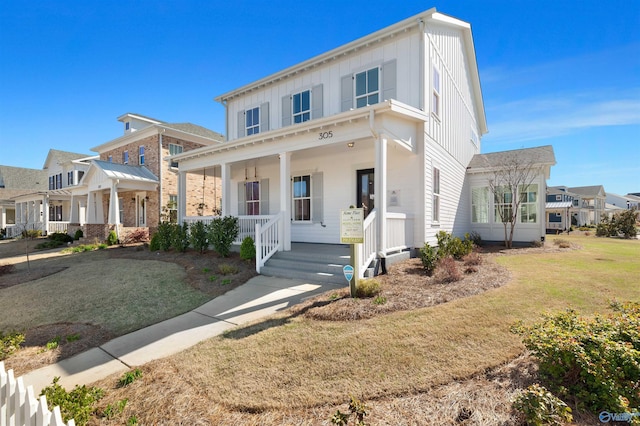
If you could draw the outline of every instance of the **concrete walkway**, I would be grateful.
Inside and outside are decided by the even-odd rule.
[[[22,377],[26,386],[33,386],[35,393],[39,394],[41,389],[51,384],[54,377],[59,376],[61,385],[70,391],[76,385],[86,385],[115,373],[123,373],[136,366],[180,352],[202,341],[221,334],[227,330],[259,319],[289,307],[319,293],[341,287],[331,284],[310,284],[302,281],[261,276],[257,276],[240,286],[187,313],[114,339],[100,346],[54,364],[33,371]]]

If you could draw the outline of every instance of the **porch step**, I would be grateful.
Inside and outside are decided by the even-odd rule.
[[[278,252],[269,260],[261,270],[262,275],[305,280],[311,283],[321,283],[346,284],[342,268],[349,263],[349,247],[344,245],[310,244],[292,244],[292,250],[287,252]]]

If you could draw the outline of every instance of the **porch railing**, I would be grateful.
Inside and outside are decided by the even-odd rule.
[[[377,212],[374,208],[365,219],[363,224],[364,232],[364,243],[357,245],[356,249],[359,250],[359,254],[360,264],[358,268],[359,278],[363,278],[366,270],[374,259],[376,258],[377,238]]]
[[[67,233],[68,227],[70,223],[71,222],[65,221],[67,222],[59,221],[50,221],[47,225],[47,233]]]
[[[13,225],[7,225],[6,228],[6,237],[9,238],[14,238],[20,235],[20,228],[15,225],[11,224]]]
[[[263,224],[256,222],[255,227],[256,266],[256,272],[260,273],[261,268],[265,265],[266,261],[278,251],[283,250],[283,213],[278,214],[270,217],[270,220]]]
[[[259,224],[263,225],[273,218],[273,216],[265,215],[256,215],[254,216],[244,215],[238,217],[239,232],[233,244],[240,244],[245,237],[249,236],[255,239],[254,232],[255,234],[255,225],[259,223]],[[188,223],[190,227],[194,223],[199,221],[204,223],[205,225],[209,225],[213,220],[220,216],[188,216],[183,218],[183,222]]]
[[[387,253],[397,252],[409,248],[407,241],[411,237],[413,233],[412,220],[408,218],[406,214],[402,213],[391,213],[387,212],[387,247],[385,251]]]

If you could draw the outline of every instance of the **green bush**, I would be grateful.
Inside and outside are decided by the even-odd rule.
[[[201,221],[197,221],[191,225],[190,230],[190,242],[192,247],[197,250],[201,253],[204,253],[207,249],[209,244],[208,237],[208,230],[206,225]]]
[[[236,274],[239,270],[238,269],[235,265],[233,265],[226,263],[221,263],[218,267],[218,272],[224,275]]]
[[[108,235],[106,242],[109,246],[114,245],[117,243],[117,236],[115,231],[113,230],[111,230]]]
[[[458,261],[473,250],[473,243],[470,238],[465,237],[465,241],[445,231],[441,231],[436,235],[439,254],[440,258],[452,257]]]
[[[331,423],[341,426],[345,426],[348,425],[349,419],[353,416],[354,425],[361,426],[359,425],[365,426],[364,417],[368,414],[367,412],[368,408],[365,403],[351,396],[349,407],[349,413],[343,413],[338,410],[334,414],[330,419]]]
[[[157,236],[157,243],[160,249],[164,251],[170,251],[172,244],[173,224],[168,222],[163,222],[159,224],[157,232],[154,235],[154,237]]]
[[[50,249],[59,247],[63,245],[64,243],[60,241],[54,240],[48,240],[50,241],[45,241],[41,243],[38,243],[35,247],[35,249]]]
[[[254,241],[252,237],[248,236],[243,239],[240,248],[240,257],[245,260],[250,260],[255,259],[256,255],[256,250]]]
[[[160,242],[160,236],[158,232],[154,233],[150,241],[149,248],[150,251],[158,251],[161,249]]]
[[[533,384],[516,396],[513,402],[513,408],[522,414],[527,425],[533,425],[537,426],[548,425],[561,426],[572,421],[573,417],[571,413],[571,409],[561,400],[555,396],[545,388],[537,384]]]
[[[50,407],[59,406],[64,422],[68,422],[72,418],[78,426],[87,424],[95,410],[95,403],[104,396],[104,391],[100,388],[95,387],[77,386],[71,391],[67,392],[63,387],[58,384],[60,377],[55,377],[51,386],[45,387],[40,394],[46,396],[47,402]]]
[[[356,297],[361,298],[368,298],[373,297],[379,294],[381,289],[381,285],[377,280],[373,279],[364,279],[360,280],[356,288]]]
[[[633,208],[619,213],[614,214],[613,221],[616,227],[616,231],[621,234],[626,238],[635,238],[637,235],[636,222],[637,222],[639,213],[637,209]]]
[[[5,359],[14,353],[18,350],[25,339],[24,333],[12,332],[6,335],[0,332],[0,361]]]
[[[77,229],[74,235],[74,240],[78,240],[83,237],[83,233],[82,229]]]
[[[432,276],[436,268],[439,258],[439,252],[438,248],[430,246],[427,242],[424,246],[420,251],[420,256],[422,264],[427,276]]]
[[[626,304],[612,304],[613,313],[606,315],[596,315],[592,318],[581,318],[573,309],[553,316],[546,315],[542,322],[526,327],[519,325],[514,327],[514,331],[523,335],[523,342],[538,361],[540,374],[549,388],[561,398],[574,397],[584,406],[595,412],[606,410],[612,412],[627,412],[630,407],[638,407],[640,403],[640,394],[638,390],[638,379],[640,375],[640,303],[630,302]]]
[[[118,383],[118,387],[122,388],[127,386],[132,383],[139,378],[141,378],[143,375],[142,371],[138,368],[135,369],[127,372],[123,374],[123,376],[119,379]]]
[[[181,225],[177,224],[173,224],[172,239],[172,246],[177,252],[185,253],[190,244],[189,227],[188,223],[184,223]]]
[[[227,257],[229,253],[234,240],[238,236],[239,230],[238,217],[227,216],[222,218],[214,218],[209,227],[209,240],[218,254],[223,257]]]
[[[35,230],[31,229],[33,230],[23,230],[21,234],[23,238],[27,238],[31,239],[36,238],[42,236],[42,231],[40,230]]]
[[[73,242],[73,237],[72,237],[66,233],[56,232],[58,233],[53,233],[48,235],[48,239],[53,241],[57,241],[61,243],[64,243]]]

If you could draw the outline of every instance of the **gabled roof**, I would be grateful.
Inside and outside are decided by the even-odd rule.
[[[556,162],[553,149],[550,144],[545,146],[496,152],[492,153],[474,155],[467,168],[469,171],[474,172],[497,169],[506,164],[515,160],[522,162],[523,165],[529,164],[534,165],[542,165],[553,166]]]
[[[100,160],[94,160],[93,163],[96,167],[104,173],[107,178],[114,179],[143,182],[158,183],[158,178],[144,166],[137,166],[114,163]]]
[[[24,168],[0,165],[0,188],[3,188],[15,190],[21,189],[26,190],[46,190],[48,187],[48,176],[46,170]]]
[[[568,188],[568,190],[579,195],[583,197],[588,197],[605,196],[606,194],[602,185],[594,185],[592,186],[588,186],[576,187]]]
[[[90,155],[58,150],[54,149],[50,149],[44,164],[43,167],[45,170],[51,162],[54,161],[60,164],[68,163],[74,160],[83,159],[92,156]]]
[[[141,114],[133,113],[125,113],[117,118],[118,121],[124,121],[128,118],[132,118],[139,119],[143,121],[154,122],[152,123],[156,124],[164,123],[164,121],[149,117]]]

